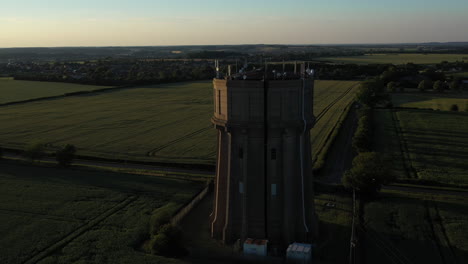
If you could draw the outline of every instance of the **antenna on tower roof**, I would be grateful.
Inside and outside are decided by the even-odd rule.
[[[216,78],[219,79],[220,79],[220,73],[219,64],[219,60],[215,60],[216,75]]]

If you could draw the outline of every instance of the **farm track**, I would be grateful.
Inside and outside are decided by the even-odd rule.
[[[22,263],[24,264],[31,264],[36,263],[50,255],[59,249],[62,248],[98,224],[110,217],[116,213],[129,205],[135,201],[139,197],[133,196],[129,196],[118,204],[99,215],[94,218],[87,223],[81,226],[77,229],[68,234],[61,239],[33,256],[27,260]]]
[[[417,173],[413,166],[412,167],[411,159],[409,155],[409,151],[406,140],[405,140],[402,129],[400,125],[400,122],[396,114],[396,111],[392,111],[392,120],[398,140],[402,159],[408,178],[412,178],[416,179],[418,178]]]
[[[442,222],[440,215],[439,208],[435,202],[425,200],[424,205],[426,212],[426,217],[429,223],[430,229],[430,233],[429,237],[432,240],[440,258],[440,263],[445,264],[457,264],[458,262],[454,251],[451,245]]]

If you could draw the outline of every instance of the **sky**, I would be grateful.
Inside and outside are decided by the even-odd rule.
[[[343,44],[366,43],[403,43],[468,41],[468,0],[321,0],[240,0],[234,1],[192,0],[15,0],[0,0],[0,47],[46,47],[69,46],[147,46],[170,45],[273,44]]]

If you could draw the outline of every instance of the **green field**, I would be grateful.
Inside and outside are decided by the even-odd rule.
[[[145,254],[136,250],[140,245],[149,231],[148,221],[152,211],[172,201],[180,206],[203,188],[203,183],[163,179],[149,176],[90,171],[69,170],[54,168],[36,167],[0,161],[0,246],[1,250],[0,263],[35,263],[40,259],[40,263],[172,263],[172,260]]]
[[[468,111],[468,94],[456,94],[452,93],[448,94],[421,94],[423,93],[415,94],[408,94],[402,93],[400,94],[392,94],[392,101],[394,106],[401,107],[419,108],[436,110],[449,111],[452,105],[457,105],[460,111]]]
[[[212,112],[212,83],[205,81],[158,85],[69,97],[56,100],[44,101],[0,107],[0,146],[22,149],[31,142],[40,141],[47,144],[49,150],[53,150],[65,144],[73,144],[77,146],[79,154],[99,157],[179,163],[214,164],[216,153],[216,131],[210,123]],[[344,81],[318,81],[316,85],[314,110],[318,121],[312,132],[313,152],[318,152],[326,141],[346,107],[353,100],[358,82]]]
[[[451,263],[466,263],[468,259],[468,221],[466,214],[468,207],[465,196],[453,196],[437,194],[410,194],[405,191],[384,191],[377,200],[367,204],[364,210],[365,232],[365,249],[366,263],[432,263],[436,264]]]
[[[317,60],[334,62],[335,63],[362,64],[404,64],[408,63],[423,64],[436,64],[445,61],[451,62],[458,61],[468,61],[468,54],[370,54],[366,55],[360,56],[336,57],[326,57],[318,58]]]
[[[423,110],[399,110],[393,112],[389,110],[378,110],[374,116],[374,123],[376,124],[375,143],[376,150],[392,156],[394,163],[394,168],[400,178],[413,178],[423,180],[447,183],[458,185],[468,185],[468,179],[468,130],[468,113],[460,113]]]
[[[0,104],[11,102],[15,102],[39,98],[46,97],[62,95],[67,93],[83,91],[89,91],[98,89],[109,88],[105,86],[99,86],[85,85],[66,83],[47,82],[29,81],[14,80],[11,78],[0,78]]]

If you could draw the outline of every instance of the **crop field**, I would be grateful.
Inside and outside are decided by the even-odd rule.
[[[67,93],[83,91],[89,91],[98,89],[109,88],[105,86],[99,86],[85,85],[66,83],[45,82],[33,81],[28,81],[14,80],[11,78],[0,78],[0,104],[11,102],[15,102],[39,98],[46,97],[62,95]]]
[[[468,113],[447,112],[426,110],[400,110],[392,112],[388,109],[375,112],[374,121],[377,127],[375,140],[377,149],[393,157],[395,171],[403,178],[405,177],[429,181],[440,182],[466,186],[468,182],[468,143]]]
[[[212,115],[212,83],[205,81],[159,85],[96,93],[59,99],[0,107],[0,146],[22,149],[31,142],[42,142],[47,144],[49,150],[53,150],[65,144],[74,144],[78,149],[79,154],[98,157],[178,163],[207,164],[214,164],[216,153],[216,131],[209,122]],[[336,125],[344,110],[354,98],[354,94],[359,83],[350,81],[317,81],[316,85],[314,110],[318,120],[312,132],[313,152],[319,152]]]
[[[203,184],[186,181],[163,179],[151,176],[122,174],[107,172],[68,170],[64,169],[28,166],[0,161],[0,246],[1,250],[0,263],[163,263],[172,261],[159,257],[145,254],[136,250],[149,232],[149,219],[152,211],[170,202],[181,206],[203,188]]]
[[[334,62],[335,63],[362,64],[404,64],[408,63],[423,64],[436,64],[445,61],[451,62],[458,61],[468,61],[468,54],[369,54],[362,56],[332,57],[328,57],[318,58],[317,60]]]
[[[392,101],[394,106],[403,107],[417,108],[430,109],[436,110],[449,111],[452,105],[457,105],[460,112],[461,111],[468,111],[468,94],[456,94],[452,93],[448,94],[407,94],[403,93],[401,94],[392,94]]]
[[[366,263],[432,263],[436,264],[453,263],[466,263],[468,259],[468,220],[466,216],[468,205],[464,196],[440,194],[410,194],[405,191],[387,191],[382,192],[379,199],[367,204],[364,209],[365,233],[365,246]]]

